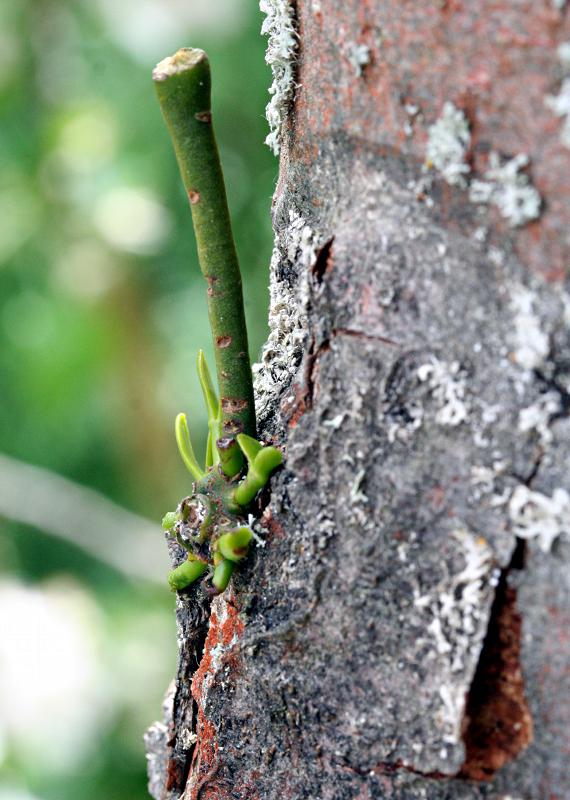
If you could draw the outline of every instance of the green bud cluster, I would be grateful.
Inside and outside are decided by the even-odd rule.
[[[187,559],[169,574],[169,583],[173,591],[180,591],[204,576],[206,592],[213,594],[223,592],[228,584],[236,564],[246,557],[253,534],[251,529],[245,522],[248,509],[258,493],[267,483],[272,473],[282,462],[282,453],[274,446],[264,446],[256,439],[246,434],[237,434],[235,441],[247,465],[245,470],[238,466],[228,470],[220,453],[226,443],[220,437],[221,417],[219,405],[203,352],[199,351],[198,359],[198,374],[208,414],[208,438],[204,468],[201,467],[195,455],[186,416],[182,413],[177,416],[175,426],[176,439],[182,459],[194,479],[192,494],[181,502],[176,511],[166,513],[161,525],[187,552]]]

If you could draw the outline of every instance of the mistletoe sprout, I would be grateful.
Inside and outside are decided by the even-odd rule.
[[[187,552],[187,560],[170,573],[169,583],[174,592],[183,589],[207,573],[205,587],[207,593],[214,594],[224,591],[228,584],[236,564],[246,557],[253,533],[245,522],[249,507],[258,493],[267,483],[273,470],[282,463],[282,453],[273,446],[263,446],[259,441],[245,434],[236,436],[237,445],[247,462],[247,469],[229,477],[222,467],[223,440],[218,439],[212,444],[220,425],[219,406],[204,356],[201,350],[198,356],[198,374],[209,418],[209,429],[205,468],[201,468],[195,456],[185,414],[178,414],[175,424],[176,439],[182,459],[193,478],[193,493],[180,502],[176,511],[167,513],[163,520],[163,527]]]
[[[187,560],[170,573],[169,582],[173,591],[181,590],[206,574],[205,588],[208,593],[220,593],[227,587],[236,563],[246,557],[253,533],[245,523],[247,510],[259,491],[266,485],[272,472],[282,462],[282,455],[275,447],[262,445],[256,438],[256,422],[240,272],[231,227],[221,166],[213,129],[210,102],[211,80],[208,60],[203,50],[184,48],[159,63],[153,73],[159,103],[170,133],[191,209],[201,271],[207,283],[207,302],[216,360],[216,376],[220,394],[218,398],[203,352],[198,353],[197,370],[208,417],[208,434],[204,468],[200,466],[193,449],[186,414],[178,414],[175,424],[176,441],[183,461],[193,478],[192,494],[182,500],[177,509],[163,517],[163,527],[187,552]]]

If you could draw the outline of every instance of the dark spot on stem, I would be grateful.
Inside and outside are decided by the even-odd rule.
[[[188,191],[188,198],[191,205],[193,205],[197,204],[200,200],[200,193],[192,189]]]
[[[218,280],[219,279],[215,276],[207,276],[206,279],[208,283],[207,294],[209,296],[213,296],[215,292],[215,286]]]
[[[208,111],[203,111],[195,113],[195,119],[200,122],[211,123],[212,115],[211,111],[207,110]]]
[[[243,431],[243,424],[239,421],[234,419],[232,420],[227,420],[224,424],[223,429],[224,433],[232,437]]]
[[[231,345],[232,341],[232,337],[228,335],[223,335],[221,336],[217,336],[215,340],[216,346],[220,348],[226,348]]]
[[[239,398],[234,398],[229,397],[221,399],[221,406],[223,411],[230,414],[239,412],[245,410],[249,404],[247,400]]]

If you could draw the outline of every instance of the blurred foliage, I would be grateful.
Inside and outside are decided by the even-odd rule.
[[[244,278],[251,353],[254,361],[266,333],[268,267],[271,248],[270,203],[278,164],[262,142],[267,132],[263,115],[269,81],[257,7],[245,0],[132,0],[119,4],[104,0],[20,0],[0,7],[0,452],[39,465],[98,490],[121,505],[157,521],[169,509],[188,491],[188,479],[177,457],[172,430],[175,413],[185,411],[205,442],[205,426],[193,362],[200,346],[212,357],[203,282],[198,269],[188,207],[150,76],[153,64],[182,45],[206,48],[213,68],[213,109]],[[71,545],[0,518],[0,566],[4,577],[37,588],[45,602],[62,603],[53,583],[63,580],[96,609],[102,681],[116,673],[112,707],[97,723],[95,737],[78,757],[58,766],[31,751],[24,757],[0,729],[0,795],[52,799],[145,797],[145,765],[141,737],[144,726],[159,714],[161,698],[176,659],[172,595],[146,583],[136,586]]]

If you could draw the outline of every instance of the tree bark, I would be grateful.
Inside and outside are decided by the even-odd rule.
[[[286,449],[285,467],[273,478],[271,496],[255,531],[266,541],[235,575],[230,590],[210,604],[194,589],[178,598],[180,664],[164,720],[147,733],[152,795],[163,800],[229,799],[502,798],[542,800],[570,798],[570,570],[568,467],[570,460],[570,297],[566,292],[570,244],[570,159],[562,101],[568,64],[570,16],[559,2],[507,0],[477,3],[380,0],[297,0],[296,94],[288,107],[281,135],[280,177],[274,200],[275,251],[271,267],[271,334],[257,373],[257,404],[262,436]]]

